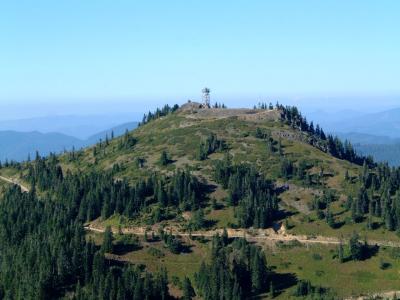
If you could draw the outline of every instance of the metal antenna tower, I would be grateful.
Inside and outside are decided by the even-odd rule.
[[[203,103],[204,107],[209,108],[210,108],[210,89],[206,87],[202,89],[203,97],[202,95],[203,101]]]

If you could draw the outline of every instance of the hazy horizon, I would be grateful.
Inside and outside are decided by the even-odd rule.
[[[144,114],[166,104],[184,104],[187,100],[200,101],[202,88],[206,86],[211,89],[211,101],[223,103],[230,107],[251,107],[259,102],[279,102],[286,105],[296,105],[308,117],[324,123],[328,119],[378,112],[400,107],[400,66],[399,19],[396,12],[400,10],[400,3],[387,0],[385,6],[371,1],[300,2],[292,1],[268,2],[196,1],[141,2],[121,1],[112,4],[107,1],[58,1],[42,0],[37,2],[3,3],[0,12],[0,105],[2,128],[15,128],[30,129],[30,125],[21,126],[11,121],[40,118],[49,120],[45,127],[33,123],[33,130],[37,128],[48,131],[55,117],[71,116],[81,118],[80,123],[87,123],[83,118],[91,118],[103,128],[130,121],[140,121]],[[65,123],[60,122],[54,128],[64,128]]]
[[[350,109],[373,111],[376,102],[379,110],[395,107],[400,101],[400,68],[399,17],[400,2],[384,1],[385,5],[371,1],[345,1],[323,2],[312,1],[246,2],[219,1],[185,2],[177,1],[142,3],[127,1],[43,1],[2,4],[0,14],[0,109],[5,113],[1,118],[14,119],[48,115],[117,113],[126,112],[144,112],[164,104],[182,103],[189,99],[200,99],[200,90],[205,86],[211,87],[213,100],[223,102],[232,107],[250,106],[259,101],[271,101],[297,105],[305,110],[327,109],[331,110]]]
[[[133,121],[139,121],[143,114],[153,110],[166,104],[172,105],[177,104],[181,105],[189,99],[193,101],[201,101],[201,95],[199,91],[196,96],[194,92],[190,97],[180,97],[162,100],[158,99],[136,100],[123,99],[115,100],[97,100],[93,99],[81,100],[69,100],[27,102],[21,101],[6,102],[4,101],[0,102],[0,110],[5,113],[0,116],[0,121],[5,121],[46,117],[59,116],[131,116],[135,118]],[[305,113],[311,113],[320,111],[336,113],[343,111],[352,111],[366,114],[367,113],[380,112],[395,108],[400,108],[400,96],[384,97],[343,97],[297,98],[250,96],[236,97],[238,98],[217,96],[212,92],[211,97],[212,102],[217,102],[224,103],[229,107],[251,107],[259,102],[272,102],[274,105],[277,101],[285,105],[296,105]]]

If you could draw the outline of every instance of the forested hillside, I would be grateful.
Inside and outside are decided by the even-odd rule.
[[[5,182],[1,188],[0,215],[0,297],[7,299],[195,299],[299,298],[332,299],[397,290],[400,246],[397,234],[400,228],[400,171],[357,154],[350,143],[325,133],[319,125],[307,121],[296,108],[262,103],[251,109],[228,109],[223,105],[205,108],[195,102],[180,106],[168,106],[145,115],[139,127],[118,138],[111,136],[92,147],[59,155],[41,157],[39,153],[29,161],[21,163],[8,163],[1,166],[0,175],[18,185]],[[29,192],[23,192],[18,184],[29,187]]]

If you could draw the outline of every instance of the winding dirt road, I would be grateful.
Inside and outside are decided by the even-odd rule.
[[[292,242],[296,241],[305,244],[314,244],[337,245],[341,243],[340,239],[333,237],[316,236],[296,235],[287,233],[283,225],[279,230],[276,231],[270,228],[266,229],[249,230],[245,229],[227,229],[228,235],[231,238],[244,238],[251,242],[256,242],[260,243],[265,242]],[[180,231],[175,228],[165,227],[164,232],[170,232],[174,235],[178,235],[183,237],[187,237],[191,236],[196,237],[212,237],[217,234],[222,235],[224,229],[220,229],[205,231],[194,231],[190,233]],[[121,230],[123,234],[133,234],[142,236],[146,233],[149,235],[158,233],[158,229],[153,228],[147,231],[145,227],[129,227],[127,228],[122,228]],[[370,245],[374,245],[390,247],[400,247],[400,242],[370,240],[366,243]],[[99,233],[104,233],[105,228],[99,225],[87,224],[85,227],[86,230]],[[113,233],[117,233],[119,229],[112,228]],[[347,243],[347,240],[342,240],[343,243]]]
[[[244,238],[249,241],[258,243],[267,242],[273,243],[280,242],[292,242],[296,241],[305,244],[314,244],[337,245],[341,243],[340,239],[333,237],[297,235],[287,233],[283,225],[279,230],[267,229],[248,230],[246,229],[227,229],[228,236],[232,238]],[[165,232],[170,232],[174,235],[178,235],[184,237],[212,237],[217,234],[222,235],[223,231],[222,229],[211,230],[207,231],[196,231],[189,233],[180,231],[175,228],[164,227]],[[386,299],[396,297],[396,295],[400,295],[400,291],[388,291],[369,295],[346,298],[346,300],[363,300],[380,297]],[[154,228],[148,230],[144,227],[129,227],[121,229],[123,234],[133,234],[141,236],[154,232],[156,235],[159,231]],[[386,241],[381,241],[369,240],[368,245],[374,245],[390,247],[400,247],[400,242]],[[29,192],[29,188],[24,185],[15,179],[2,176],[0,176],[0,180],[4,181],[11,184],[17,185],[21,188],[22,192]],[[97,224],[88,224],[84,227],[85,230],[104,234],[105,228]],[[113,233],[117,233],[119,230],[115,228],[112,228]],[[343,243],[348,243],[348,240],[342,240]]]
[[[279,230],[267,229],[250,230],[240,229],[227,229],[228,236],[232,238],[244,238],[249,241],[260,243],[290,242],[296,241],[305,244],[314,244],[337,245],[341,242],[338,238],[321,236],[309,237],[302,235],[287,234],[283,225]],[[174,235],[186,237],[192,236],[197,237],[211,237],[218,233],[221,235],[224,230],[197,231],[189,233],[185,232],[181,232],[177,229],[165,227],[165,232],[170,232]],[[347,300],[387,299],[393,299],[393,296],[400,295],[400,291],[385,291],[371,294],[362,295],[345,298]],[[157,235],[157,231],[154,226],[151,230],[148,230],[144,227],[131,227],[120,229],[123,234],[133,234],[143,236],[146,232],[149,236],[153,232]],[[374,245],[390,247],[400,247],[400,242],[382,241],[377,241],[369,240],[368,245]],[[98,224],[88,224],[85,226],[85,230],[104,234],[105,228]],[[113,233],[117,233],[119,230],[112,228]],[[348,243],[348,240],[343,240],[343,243]]]
[[[267,229],[248,230],[246,229],[227,229],[229,238],[244,238],[249,241],[254,242],[287,242],[296,241],[305,244],[314,244],[337,245],[341,243],[340,239],[333,237],[317,236],[295,235],[287,233],[283,225],[279,230]],[[220,229],[205,231],[194,231],[190,233],[186,232],[182,232],[172,227],[166,227],[164,230],[173,234],[185,237],[193,236],[196,237],[211,237],[217,234],[222,234],[224,230]],[[146,227],[130,227],[121,229],[123,234],[145,235],[146,231]],[[368,245],[374,245],[390,247],[400,247],[400,242],[387,241],[369,240]],[[23,192],[29,192],[29,188],[22,184],[16,179],[0,176],[0,180],[19,186]],[[99,233],[104,233],[105,228],[96,224],[89,224],[85,226],[86,230]],[[152,230],[147,231],[147,234],[151,234],[153,231],[157,235],[158,230],[153,228]],[[117,233],[118,229],[112,228],[113,232]],[[343,243],[347,243],[347,240],[343,240]]]
[[[396,291],[391,291],[376,293],[368,295],[365,295],[347,298],[344,300],[361,300],[380,299],[399,299],[398,296],[400,296],[400,291],[398,290]]]
[[[22,184],[17,180],[15,179],[9,178],[2,176],[0,176],[0,180],[4,181],[11,184],[17,185],[21,188],[22,192],[29,192],[29,188],[28,188]]]

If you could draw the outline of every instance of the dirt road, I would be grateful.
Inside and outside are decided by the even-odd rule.
[[[2,180],[11,184],[17,185],[21,188],[22,192],[29,192],[29,189],[18,181],[18,180],[10,178],[4,177],[5,176],[0,176],[0,180]]]
[[[335,237],[316,236],[296,235],[287,233],[283,225],[279,230],[267,229],[227,229],[229,238],[244,238],[249,241],[256,242],[287,242],[296,241],[305,244],[317,244],[336,245],[340,244],[340,240]],[[164,230],[173,234],[187,237],[191,236],[198,237],[211,237],[217,234],[222,234],[224,230],[220,229],[205,231],[194,231],[190,233],[177,230],[179,229],[166,227]],[[146,227],[129,227],[121,229],[124,234],[144,235],[146,231]],[[374,245],[390,247],[400,247],[400,242],[386,241],[369,240],[368,245]],[[0,180],[19,186],[23,192],[29,192],[29,188],[28,188],[15,179],[2,176],[0,176]],[[105,229],[99,225],[87,224],[84,229],[94,232],[103,233]],[[147,231],[147,234],[151,234],[153,231],[156,235],[158,231],[155,227]],[[113,232],[117,233],[117,229],[113,228]],[[343,244],[348,241],[343,240]]]
[[[400,296],[400,291],[389,291],[385,292],[375,293],[374,294],[359,296],[347,298],[344,300],[360,300],[379,299],[399,299],[398,296]]]
[[[283,226],[278,230],[276,231],[270,228],[268,229],[227,229],[228,236],[232,238],[244,238],[249,241],[262,243],[263,242],[287,242],[296,241],[305,244],[316,244],[335,245],[339,245],[341,241],[338,238],[332,237],[317,236],[295,235],[287,233]],[[222,229],[211,230],[207,231],[194,231],[190,233],[180,231],[175,228],[164,227],[164,231],[166,232],[185,237],[193,236],[194,237],[211,237],[217,234],[222,235],[223,231]],[[158,233],[158,231],[155,227],[147,231],[145,227],[129,227],[127,228],[122,228],[121,230],[123,234],[133,234],[142,236],[146,233],[149,235]],[[368,245],[374,245],[390,247],[400,247],[400,242],[368,240]],[[86,230],[94,232],[102,233],[105,231],[104,227],[97,225],[89,224],[85,226]],[[118,232],[117,228],[111,228],[114,233]],[[347,240],[343,240],[343,243],[347,243]]]

